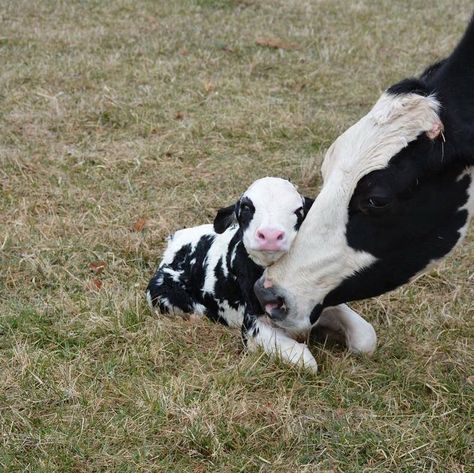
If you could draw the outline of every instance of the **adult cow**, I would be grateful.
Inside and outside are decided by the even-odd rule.
[[[464,238],[474,208],[474,17],[463,38],[449,57],[427,69],[419,79],[407,79],[387,89],[369,113],[340,136],[329,149],[322,166],[323,186],[297,236],[289,254],[268,269],[255,286],[257,296],[271,319],[274,328],[295,335],[308,332],[318,319],[324,309],[346,302],[377,296],[401,286],[448,254]]]

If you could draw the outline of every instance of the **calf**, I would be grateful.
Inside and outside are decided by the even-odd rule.
[[[159,309],[161,313],[176,315],[197,314],[232,327],[241,327],[244,341],[250,351],[261,347],[272,356],[279,356],[284,360],[317,371],[317,363],[305,344],[297,342],[286,333],[273,326],[268,317],[264,315],[253,289],[254,284],[263,273],[264,269],[280,259],[290,248],[301,224],[312,204],[312,199],[300,195],[292,184],[283,179],[268,177],[255,181],[234,205],[219,210],[212,225],[204,225],[177,231],[170,239],[161,263],[147,288],[147,297],[150,307]],[[376,337],[372,326],[346,305],[325,309],[317,325],[321,331],[338,339],[342,335],[349,350],[358,353],[370,353],[375,349]]]
[[[147,288],[147,298],[151,308],[158,308],[161,313],[204,315],[213,320],[234,327],[242,327],[245,313],[258,314],[263,312],[253,290],[254,284],[263,273],[264,268],[275,262],[288,251],[306,214],[312,203],[312,199],[301,196],[290,182],[279,178],[267,177],[255,181],[245,192],[235,204],[219,210],[212,225],[203,225],[178,231],[170,238],[161,263]]]

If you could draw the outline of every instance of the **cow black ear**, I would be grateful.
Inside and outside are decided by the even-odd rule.
[[[303,197],[303,205],[304,215],[306,216],[308,213],[314,201],[315,200],[309,197]]]
[[[221,234],[234,223],[236,222],[235,205],[232,205],[227,207],[219,209],[213,223],[215,232]]]

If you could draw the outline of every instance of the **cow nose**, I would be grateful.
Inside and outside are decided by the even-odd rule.
[[[260,250],[267,250],[271,251],[280,250],[284,241],[285,236],[285,232],[283,230],[268,228],[262,228],[256,231],[256,236],[259,246]]]
[[[278,295],[277,291],[273,286],[269,287],[265,287],[264,282],[264,275],[254,283],[254,291],[262,307],[272,320],[283,320],[287,315],[287,310],[284,298]]]

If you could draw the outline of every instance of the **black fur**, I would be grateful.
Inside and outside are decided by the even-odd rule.
[[[219,209],[213,223],[214,231],[219,234],[223,233],[223,232],[233,224],[236,223],[236,218],[235,214],[236,208],[236,204]]]
[[[308,213],[314,201],[314,199],[307,197],[303,197],[303,203],[302,207],[296,210],[297,220],[297,221],[294,228],[298,231],[305,217]]]

